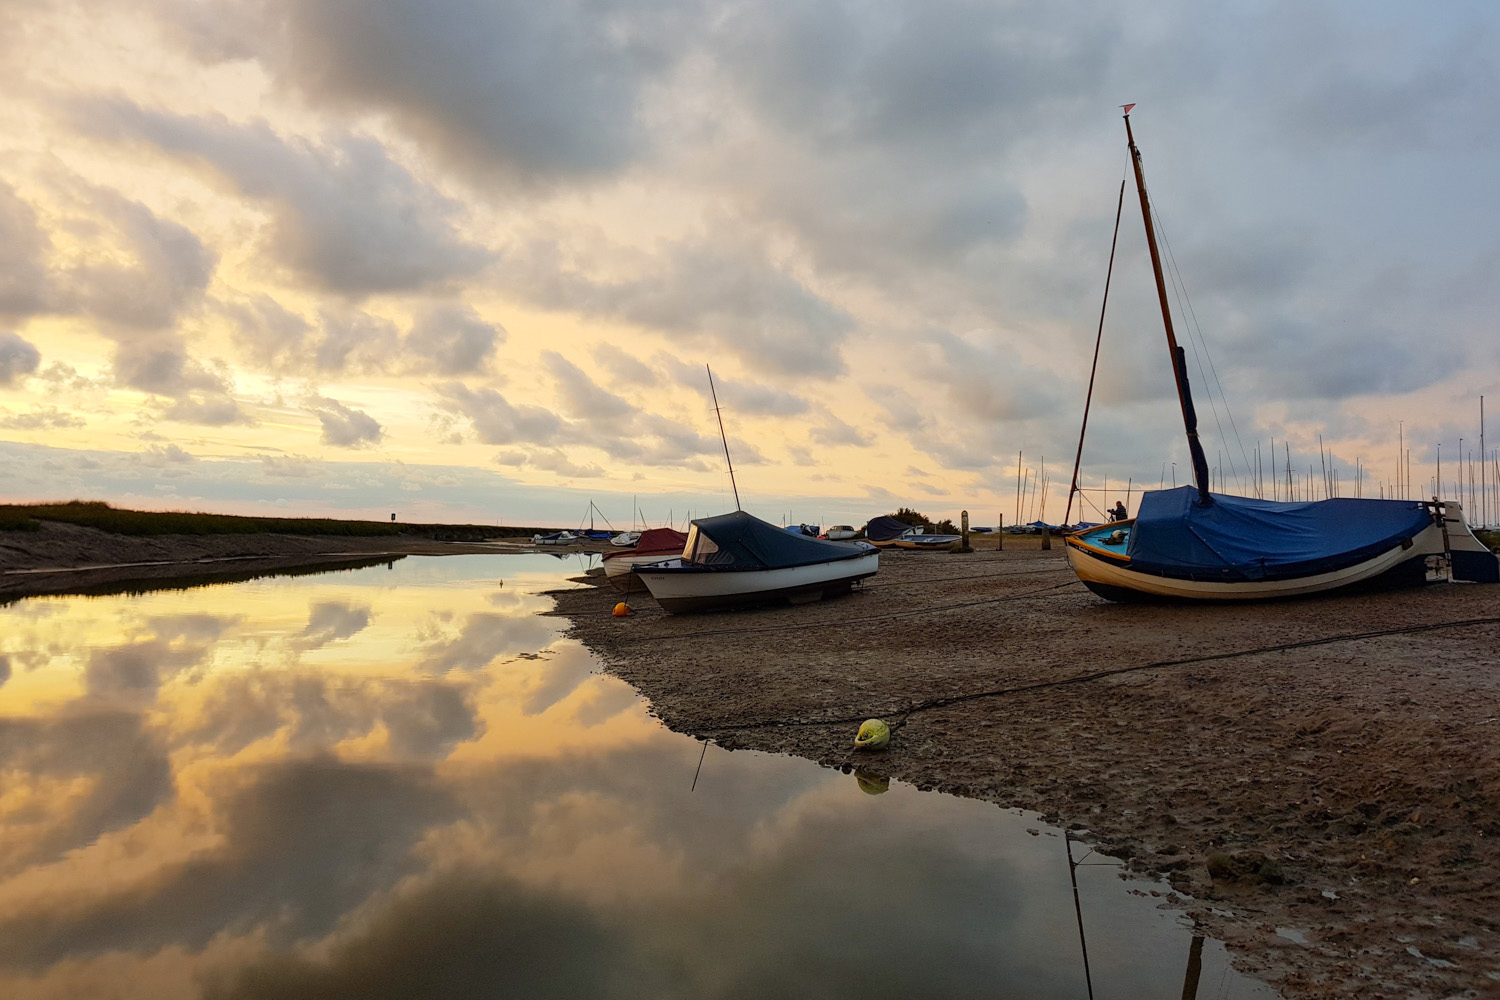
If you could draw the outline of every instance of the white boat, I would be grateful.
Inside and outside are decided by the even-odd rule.
[[[639,541],[642,533],[634,530],[618,533],[610,539],[610,544],[617,547],[628,548],[635,547]]]
[[[570,544],[578,540],[578,536],[571,532],[567,530],[545,534],[533,534],[532,543],[538,545],[565,545]]]
[[[962,536],[945,534],[928,534],[920,528],[914,528],[893,540],[896,547],[923,551],[946,551],[954,549],[962,542]]]
[[[854,527],[850,525],[835,525],[828,528],[822,537],[828,540],[851,540],[856,538],[858,533]]]
[[[1144,492],[1136,517],[1089,528],[1065,536],[1066,560],[1082,582],[1100,596],[1119,601],[1174,599],[1221,601],[1292,597],[1355,586],[1406,586],[1426,583],[1431,558],[1446,559],[1453,580],[1500,580],[1500,563],[1470,532],[1457,503],[1341,498],[1307,502],[1281,502],[1212,493],[1188,380],[1185,354],[1175,337],[1140,158],[1130,127],[1129,106],[1125,109],[1127,137],[1196,486]],[[1077,491],[1077,465],[1072,488]]]
[[[777,602],[806,603],[851,591],[854,583],[878,572],[878,550],[863,542],[829,541],[791,533],[741,511],[693,521],[681,556],[633,570],[662,608],[672,614]]]
[[[635,567],[664,561],[682,554],[687,535],[669,528],[659,528],[643,531],[634,549],[607,553],[603,556],[603,567],[608,582],[616,589],[626,593],[647,589],[632,571]]]

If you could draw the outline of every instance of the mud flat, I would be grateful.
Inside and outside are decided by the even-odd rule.
[[[1244,606],[1128,606],[1106,603],[1075,582],[1057,550],[1040,552],[1037,539],[1006,539],[1006,550],[961,554],[884,552],[880,574],[852,597],[805,606],[669,618],[640,594],[628,619],[608,615],[618,597],[606,587],[558,592],[558,611],[613,672],[640,688],[666,725],[725,746],[794,754],[831,766],[854,765],[917,785],[1032,810],[1085,834],[1100,849],[1194,897],[1181,904],[1195,921],[1228,944],[1242,970],[1267,980],[1289,998],[1500,996],[1500,587],[1438,584],[1418,590]],[[859,721],[876,715],[894,723],[895,733],[886,751],[854,754],[849,745]]]

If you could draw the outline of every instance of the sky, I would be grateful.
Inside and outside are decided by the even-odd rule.
[[[1047,476],[1022,513],[1062,517],[1127,156],[1119,106],[1128,102],[1165,244],[1209,461],[1228,492],[1251,493],[1255,448],[1288,447],[1298,476],[1331,460],[1343,494],[1377,495],[1395,477],[1399,442],[1411,448],[1413,493],[1428,493],[1442,445],[1444,493],[1454,493],[1455,456],[1478,450],[1480,394],[1500,412],[1500,188],[1494,181],[1500,142],[1500,10],[1492,4],[1303,3],[602,0],[0,0],[0,501],[99,499],[134,507],[570,525],[594,502],[619,525],[734,507],[704,365],[712,365],[743,507],[770,519],[854,523],[902,505],[986,524],[1017,515],[1016,486]],[[1186,477],[1187,459],[1137,201],[1127,191],[1083,466],[1092,504]]]

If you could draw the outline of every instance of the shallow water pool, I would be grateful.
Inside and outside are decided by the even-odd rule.
[[[1189,976],[1192,930],[1145,892],[1165,886],[1121,880],[1118,867],[1029,816],[789,758],[711,748],[662,728],[639,696],[561,632],[544,591],[582,568],[546,555],[412,557],[374,568],[124,596],[31,598],[0,610],[0,994],[10,998],[617,997],[622,998],[1180,997]],[[1271,991],[1229,970],[1221,945],[1201,945],[1197,997],[1272,997]]]

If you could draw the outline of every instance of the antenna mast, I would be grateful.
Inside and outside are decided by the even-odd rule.
[[[727,444],[727,437],[724,431],[721,409],[718,404],[710,367],[706,363],[705,367],[708,375],[716,415],[720,431],[733,492],[735,497],[736,509],[742,509],[739,499],[729,451]]]

